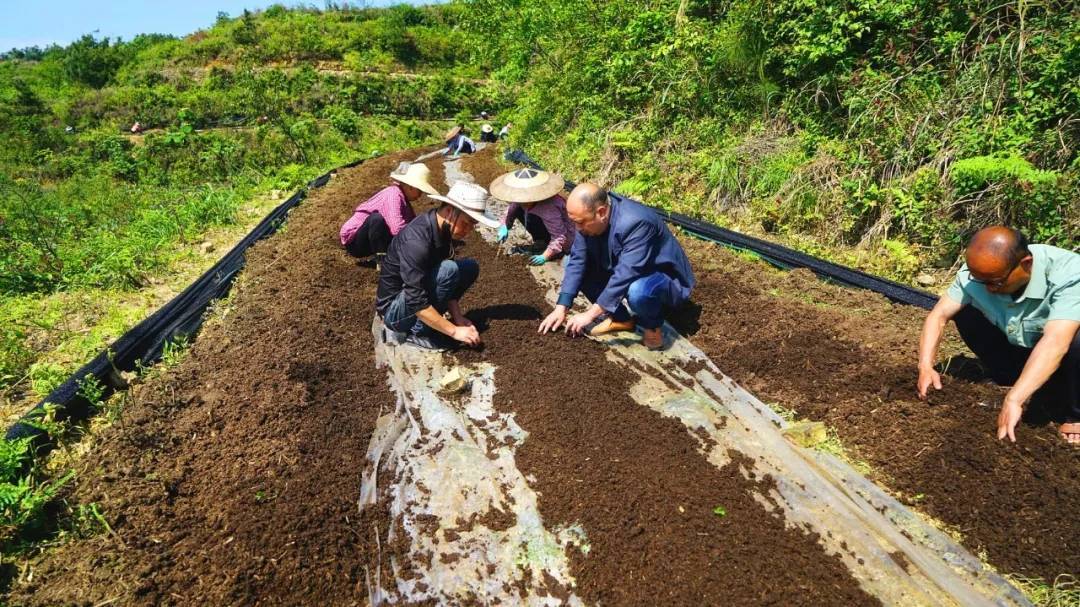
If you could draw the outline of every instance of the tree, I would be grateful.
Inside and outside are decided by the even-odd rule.
[[[108,37],[98,41],[91,35],[87,34],[67,47],[64,51],[63,64],[65,74],[72,80],[85,84],[94,88],[101,88],[111,80],[122,63],[120,55],[116,46],[112,46]]]

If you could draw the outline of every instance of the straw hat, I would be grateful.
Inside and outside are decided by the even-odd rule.
[[[402,162],[391,172],[390,177],[397,181],[414,187],[431,196],[437,195],[438,191],[429,183],[430,171],[423,163],[416,163]]]
[[[443,140],[448,142],[458,135],[462,131],[462,127],[460,125],[456,125],[446,132]]]
[[[433,199],[449,204],[462,211],[477,221],[489,227],[494,228],[499,226],[500,222],[486,216],[485,212],[489,195],[485,189],[475,184],[457,180],[451,187],[446,196],[432,195]]]
[[[506,202],[527,203],[543,201],[554,196],[563,190],[564,182],[561,176],[557,174],[530,168],[523,168],[497,177],[490,185],[491,194],[496,198]]]
[[[481,131],[485,133],[492,133],[494,130],[491,124],[483,124],[481,128]]]

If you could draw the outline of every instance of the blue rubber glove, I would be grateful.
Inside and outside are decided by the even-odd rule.
[[[508,237],[509,231],[507,227],[505,225],[498,227],[497,236],[497,242],[501,243],[506,241]]]
[[[532,256],[529,260],[529,265],[535,266],[539,266],[543,265],[548,261],[546,257],[542,254]]]

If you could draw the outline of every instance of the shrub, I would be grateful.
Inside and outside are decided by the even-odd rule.
[[[979,156],[958,160],[950,167],[949,176],[953,189],[958,197],[972,201],[965,213],[968,224],[975,229],[990,223],[1002,223],[1024,229],[1035,242],[1067,244],[1077,236],[1071,233],[1066,221],[1069,205],[1074,204],[1080,192],[1074,184],[1070,187],[1064,177],[1055,171],[1037,169],[1027,160],[1015,153]]]

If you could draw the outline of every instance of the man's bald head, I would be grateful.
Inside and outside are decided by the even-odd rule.
[[[579,205],[585,210],[591,213],[595,213],[598,208],[608,204],[608,195],[606,191],[595,184],[587,182],[583,182],[576,186],[571,192],[567,202],[569,207],[570,204]]]
[[[607,230],[610,217],[610,204],[607,191],[594,184],[585,182],[576,186],[569,195],[566,206],[567,214],[581,233],[590,236],[601,234]]]
[[[997,293],[1016,293],[1023,289],[1030,279],[1031,261],[1027,240],[1020,231],[1004,226],[991,226],[976,233],[970,241],[966,253],[966,261],[972,278],[986,285],[989,291]]]
[[[970,240],[967,250],[967,259],[969,267],[973,265],[984,266],[998,265],[1003,268],[1016,265],[1020,260],[1029,255],[1026,237],[1020,231],[1004,226],[991,226],[978,231]]]

